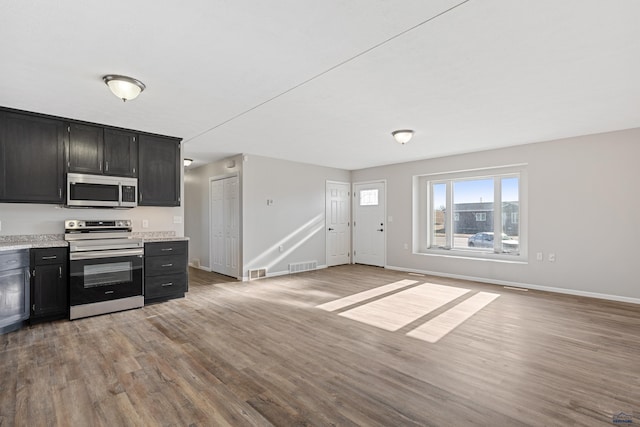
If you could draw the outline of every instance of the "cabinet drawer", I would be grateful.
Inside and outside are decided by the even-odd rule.
[[[181,255],[186,255],[187,251],[187,241],[169,241],[165,242],[154,242],[145,244],[145,256],[150,257],[148,256]]]
[[[29,265],[29,260],[28,251],[26,248],[25,250],[6,252],[0,252],[0,271],[10,270],[19,268],[24,267]]]
[[[40,265],[57,264],[66,263],[67,257],[67,248],[42,248],[38,249],[31,249],[34,257],[33,261],[35,265]]]
[[[154,277],[147,277],[145,280],[145,299],[161,298],[162,297],[178,294],[182,294],[186,291],[187,277],[186,273],[178,274]]]
[[[172,274],[185,273],[187,268],[187,260],[186,256],[180,256],[169,255],[165,256],[145,257],[145,276],[151,276]]]

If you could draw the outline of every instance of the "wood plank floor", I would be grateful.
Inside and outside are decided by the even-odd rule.
[[[612,425],[615,413],[635,414],[634,424],[640,424],[640,306],[532,291],[521,292],[490,285],[428,276],[423,278],[367,266],[341,266],[318,271],[242,283],[197,270],[191,270],[188,297],[129,311],[84,319],[41,324],[0,336],[0,426],[270,426],[423,426],[480,425],[487,426]],[[434,344],[405,335],[410,331],[456,306],[458,299],[395,331],[384,330],[317,307],[328,302],[403,280],[417,281],[411,287],[427,282],[471,290],[462,299],[485,291],[501,295]],[[368,303],[355,298],[354,305]]]

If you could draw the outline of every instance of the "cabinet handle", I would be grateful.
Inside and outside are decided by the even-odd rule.
[[[169,264],[164,264],[160,266],[162,267],[170,267],[174,265],[171,263]]]
[[[54,255],[55,256],[44,256],[43,255],[42,260],[50,260],[55,259],[58,257]]]
[[[36,306],[34,303],[32,306],[32,311],[35,312],[36,310]]]
[[[99,166],[99,170],[102,171],[102,165],[100,162]]]
[[[108,294],[112,294],[115,292],[112,290],[108,291],[105,291],[105,295]]]
[[[105,171],[107,171],[108,173],[109,169],[109,162],[107,161],[105,161]]]
[[[172,248],[162,248],[161,251],[171,251],[174,249]]]
[[[171,282],[167,283],[165,283],[161,284],[162,287],[166,287],[171,286],[174,284]]]
[[[59,266],[59,278],[62,279],[62,268],[63,267]]]
[[[58,191],[59,198],[63,197],[62,196],[62,190],[63,189],[59,188]]]

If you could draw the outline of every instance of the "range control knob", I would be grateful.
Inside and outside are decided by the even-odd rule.
[[[69,223],[68,221],[68,228],[73,228],[75,227],[75,223],[74,221],[70,221]]]

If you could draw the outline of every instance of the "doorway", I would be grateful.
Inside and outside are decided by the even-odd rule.
[[[386,260],[386,223],[385,219],[386,213],[386,198],[385,191],[386,185],[384,181],[375,181],[377,182],[359,183],[354,184],[354,219],[353,223],[354,241],[354,251],[353,262],[356,263],[384,267]]]
[[[214,178],[210,180],[210,261],[211,271],[236,278],[238,277],[239,254],[239,226],[240,220],[238,175],[218,179]]]
[[[350,229],[351,213],[349,200],[350,196],[350,183],[326,181],[326,197],[325,201],[326,209],[326,256],[327,266],[332,266],[346,264],[350,263],[351,241]]]

